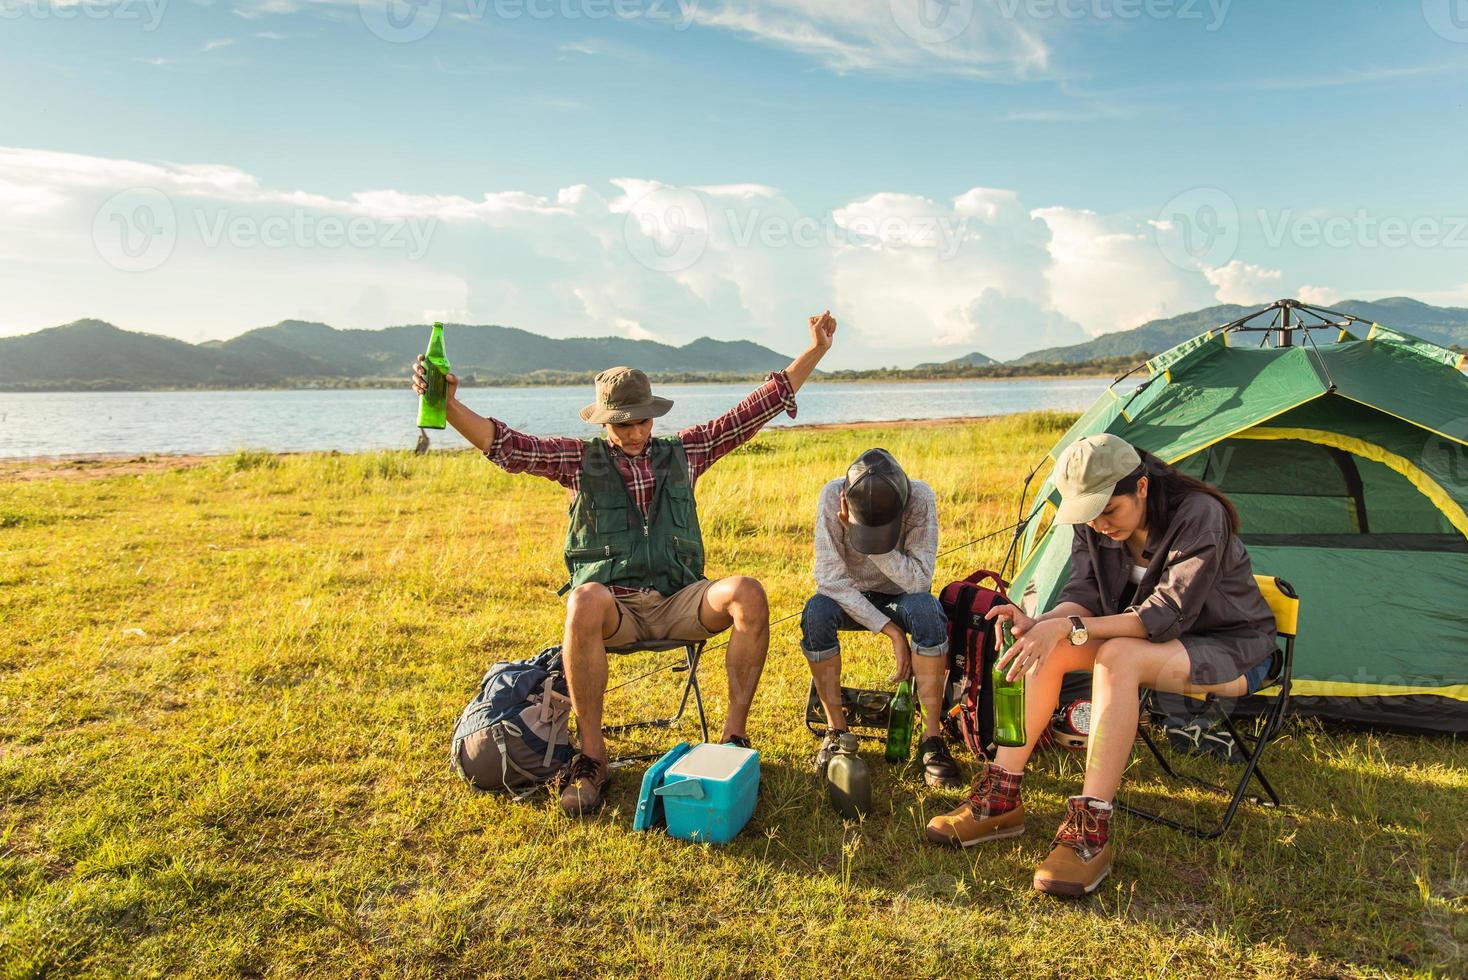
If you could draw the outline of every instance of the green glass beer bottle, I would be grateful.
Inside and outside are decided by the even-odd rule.
[[[994,724],[994,740],[999,746],[1019,747],[1026,744],[1024,678],[1022,674],[1011,682],[1006,678],[1007,668],[1001,669],[998,663],[1003,654],[1013,646],[1015,639],[1009,621],[1000,621],[1000,649],[992,673]]]
[[[910,754],[914,712],[913,686],[911,681],[902,681],[898,687],[889,705],[889,717],[885,751],[885,758],[890,763],[897,763],[906,760]]]
[[[451,368],[444,352],[443,333],[443,324],[435,321],[425,357],[424,367],[426,391],[421,395],[417,425],[423,428],[442,429],[446,428],[446,377]]]

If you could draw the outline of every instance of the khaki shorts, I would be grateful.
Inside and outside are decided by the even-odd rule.
[[[614,631],[604,642],[607,647],[623,646],[636,642],[659,640],[704,640],[716,634],[703,625],[699,613],[704,596],[714,582],[706,579],[685,587],[668,598],[652,590],[633,595],[615,596],[620,619]]]

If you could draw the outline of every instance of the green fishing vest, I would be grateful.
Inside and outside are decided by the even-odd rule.
[[[652,438],[646,449],[654,474],[654,491],[646,521],[634,502],[603,438],[588,440],[583,454],[578,493],[572,501],[564,557],[571,578],[560,594],[587,582],[654,589],[666,597],[704,578],[704,550],[685,450],[677,437]]]

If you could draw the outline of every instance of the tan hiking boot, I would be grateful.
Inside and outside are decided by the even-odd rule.
[[[604,792],[610,780],[610,771],[607,762],[577,753],[561,777],[560,806],[568,816],[577,817],[597,812],[604,801]]]
[[[988,762],[972,786],[968,797],[956,808],[929,821],[926,830],[927,839],[941,845],[967,847],[991,840],[1015,837],[1024,833],[1024,809],[1020,797],[1020,786],[1023,774],[1011,774],[993,762]]]
[[[1069,799],[1066,816],[1055,838],[1055,845],[1048,857],[1037,867],[1034,878],[1034,888],[1048,894],[1070,897],[1079,897],[1092,893],[1108,875],[1111,865],[1111,850],[1109,842],[1109,820],[1113,810],[1111,804],[1093,798],[1076,796]]]

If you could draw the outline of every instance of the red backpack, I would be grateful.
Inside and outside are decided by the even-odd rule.
[[[939,599],[948,619],[947,681],[944,693],[945,726],[951,738],[961,738],[975,756],[983,756],[993,740],[993,714],[992,693],[987,682],[997,655],[995,623],[984,618],[993,607],[1010,603],[1005,593],[1009,585],[995,572],[981,569],[944,587]],[[987,579],[999,587],[997,591],[978,584]]]

